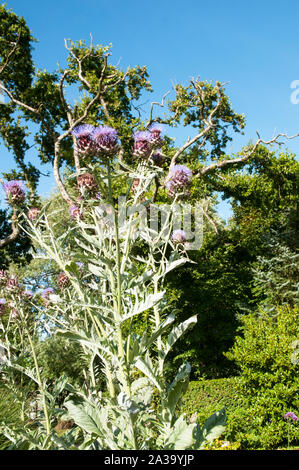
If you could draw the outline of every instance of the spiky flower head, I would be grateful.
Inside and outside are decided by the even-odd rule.
[[[157,123],[154,123],[149,126],[149,130],[151,134],[151,140],[153,144],[157,146],[161,145],[162,141],[161,134],[163,130],[163,126]]]
[[[26,290],[28,291],[22,291],[21,293],[22,297],[26,300],[31,300],[34,295],[32,291],[30,290]]]
[[[174,231],[171,238],[174,243],[182,243],[186,242],[186,238],[187,239],[185,231],[181,230],[174,230]]]
[[[77,181],[78,187],[80,191],[84,194],[85,191],[92,194],[96,194],[98,191],[98,187],[97,183],[93,174],[89,173],[85,173],[78,176]]]
[[[147,131],[138,131],[133,134],[134,141],[134,148],[133,152],[135,156],[145,157],[149,156],[150,152],[152,148],[152,136],[151,132]]]
[[[285,412],[284,418],[288,420],[288,419],[292,419],[294,421],[298,421],[299,418],[297,417],[295,413],[291,412],[287,412],[286,414]]]
[[[35,220],[37,218],[40,213],[40,209],[36,207],[34,207],[30,208],[27,212],[27,216],[29,219],[30,220]]]
[[[184,193],[186,196],[189,193],[187,189],[191,183],[192,174],[192,170],[186,166],[182,165],[175,165],[171,168],[170,168],[168,180],[165,185],[169,191],[169,195],[172,197],[178,193]]]
[[[77,139],[77,144],[78,150],[82,156],[87,156],[92,155],[96,153],[96,149],[92,137],[91,137],[95,127],[89,124],[83,124],[78,126],[73,129],[72,133]]]
[[[25,201],[25,185],[24,181],[20,180],[12,180],[3,184],[3,188],[5,192],[8,202],[14,204],[19,204]]]
[[[162,166],[165,160],[163,155],[161,151],[162,150],[158,150],[153,154],[151,156],[151,160],[153,161],[154,165],[158,166]]]
[[[68,276],[64,273],[63,272],[59,274],[57,279],[57,283],[60,290],[64,289],[66,287],[70,284],[70,280]]]
[[[41,294],[44,299],[47,300],[49,299],[49,295],[54,294],[54,289],[52,287],[48,287],[43,290]]]
[[[96,148],[99,154],[110,154],[114,153],[117,149],[117,145],[118,137],[117,131],[113,128],[108,126],[99,126],[94,129],[92,134],[92,138],[95,144],[95,148]]]
[[[69,213],[70,215],[73,219],[82,218],[82,213],[79,208],[78,206],[72,206],[71,208],[70,206]]]
[[[138,178],[134,178],[131,188],[133,192],[136,192],[140,183],[140,179]]]

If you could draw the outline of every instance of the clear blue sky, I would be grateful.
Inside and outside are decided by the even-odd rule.
[[[191,77],[200,75],[202,79],[230,82],[226,89],[235,110],[246,115],[247,126],[243,137],[237,135],[229,151],[236,152],[251,139],[255,139],[257,129],[263,138],[270,139],[276,132],[286,132],[290,135],[299,132],[299,104],[292,104],[290,98],[292,91],[290,87],[292,81],[299,80],[299,37],[298,32],[299,2],[295,0],[275,1],[261,1],[253,0],[249,2],[213,0],[209,2],[200,0],[166,0],[141,2],[134,0],[123,1],[117,0],[65,0],[46,2],[31,0],[7,0],[7,6],[25,18],[34,35],[39,41],[35,46],[34,59],[39,68],[55,69],[57,62],[63,64],[66,57],[63,38],[70,38],[74,40],[85,39],[88,43],[91,32],[94,43],[113,44],[112,62],[116,64],[121,58],[120,65],[125,68],[129,65],[147,65],[154,91],[151,99],[160,100],[163,94],[175,83],[186,84]],[[1,147],[0,172],[12,166],[13,159]],[[43,178],[40,187],[42,193],[47,193],[53,182]],[[299,139],[287,143],[291,151],[299,154]],[[149,102],[143,109],[149,109]],[[178,139],[183,137],[179,132]]]

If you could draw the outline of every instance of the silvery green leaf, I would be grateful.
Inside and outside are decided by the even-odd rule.
[[[168,353],[177,340],[182,336],[189,327],[197,322],[197,315],[194,315],[188,319],[177,326],[173,328],[168,337],[166,347],[165,345],[164,358]]]
[[[194,436],[196,440],[194,445],[194,449],[202,449],[207,442],[211,442],[219,437],[225,430],[226,416],[225,407],[223,409],[211,415],[205,422],[201,430],[198,424],[195,430]]]
[[[185,258],[182,258],[178,259],[166,264],[166,267],[162,274],[162,276],[166,275],[166,274],[180,266],[181,266],[187,262],[189,262],[189,259]]]
[[[120,407],[121,408],[125,410],[130,414],[135,414],[139,412],[141,410],[140,409],[136,403],[132,400],[129,397],[125,392],[120,392],[117,398],[118,403]]]
[[[82,402],[77,404],[71,400],[64,403],[68,411],[70,418],[79,426],[87,432],[91,434],[95,434],[102,438],[100,417],[99,416],[96,409],[92,407],[87,403]]]
[[[135,362],[134,364],[136,368],[137,368],[146,375],[153,384],[157,387],[159,391],[162,391],[162,386],[159,381],[159,380],[155,375],[155,373],[152,367],[152,365],[149,361],[149,358],[138,358]]]
[[[195,425],[187,423],[183,415],[177,419],[167,436],[165,441],[164,448],[166,450],[180,450],[191,449],[194,439],[193,434]]]
[[[188,362],[181,365],[177,373],[175,378],[168,388],[166,406],[168,410],[169,414],[169,419],[171,419],[175,411],[175,409],[181,397],[186,391],[188,387],[189,381],[189,376],[191,371],[191,367]]]
[[[137,301],[134,306],[130,313],[126,314],[122,316],[121,321],[123,322],[132,317],[144,312],[145,311],[150,309],[160,301],[163,297],[165,293],[165,291],[154,294],[149,294],[145,300],[139,302]]]
[[[131,384],[131,389],[132,395],[134,398],[135,402],[139,403],[143,403],[145,406],[149,406],[151,403],[153,388],[149,381],[149,379],[145,377],[141,377],[137,379]]]
[[[55,294],[50,294],[49,296],[49,300],[54,303],[59,303],[63,302],[63,300],[59,295]]]
[[[110,347],[110,349],[103,345],[99,338],[88,336],[86,336],[84,332],[77,332],[61,330],[57,330],[57,335],[63,336],[71,341],[75,341],[87,347],[94,352],[96,352],[101,358],[101,352],[108,356],[114,357]],[[105,355],[103,359],[106,359]],[[111,343],[110,344],[111,347]]]
[[[156,339],[162,335],[169,326],[169,325],[173,323],[175,319],[175,315],[173,313],[169,315],[168,315],[165,320],[160,323],[160,324],[150,337],[147,342],[146,346],[149,347]]]

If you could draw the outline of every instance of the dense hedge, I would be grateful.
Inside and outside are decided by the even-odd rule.
[[[183,398],[180,409],[180,411],[186,413],[186,415],[190,417],[193,413],[197,412],[197,421],[202,425],[207,418],[216,411],[220,411],[224,406],[226,409],[228,418],[237,409],[243,405],[244,401],[241,396],[237,396],[239,377],[233,377],[231,378],[227,378],[197,381],[191,381],[187,391]]]
[[[259,448],[272,449],[287,442],[288,424],[284,418],[284,413],[292,411],[299,417],[299,395],[298,361],[294,354],[294,345],[299,336],[298,309],[286,306],[277,308],[275,316],[270,316],[261,314],[242,316],[243,334],[237,337],[234,346],[230,352],[226,354],[228,358],[235,361],[241,371],[238,394],[246,399],[246,406],[232,417],[228,425],[228,430],[233,438],[242,441],[242,446],[249,449]],[[290,441],[295,445],[299,445],[298,434],[298,422],[292,422],[290,428]]]
[[[229,378],[191,382],[181,404],[181,410],[190,416],[196,411],[198,423],[202,424],[207,417],[226,406],[227,411],[227,423],[223,439],[240,444],[240,449],[274,449],[288,446],[288,433],[291,447],[299,447],[298,430],[299,421],[287,422],[284,418],[284,413],[292,411],[299,417],[299,399],[298,356],[294,352],[294,345],[299,336],[298,309],[286,306],[277,308],[275,316],[271,317],[262,314],[246,315],[241,318],[242,330],[236,338],[235,345],[226,356],[231,360],[235,361],[240,370],[240,376]]]

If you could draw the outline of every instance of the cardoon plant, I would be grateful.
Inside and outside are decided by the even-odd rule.
[[[185,232],[173,229],[173,206],[177,203],[176,196],[164,211],[163,223],[160,230],[149,223],[149,213],[141,202],[156,176],[156,168],[141,164],[132,172],[131,179],[139,181],[129,199],[123,198],[117,201],[114,192],[118,180],[129,176],[108,158],[98,180],[102,196],[99,204],[88,204],[84,198],[84,219],[75,216],[67,231],[57,239],[44,209],[36,221],[27,217],[27,232],[38,249],[37,256],[55,263],[57,267],[57,288],[49,287],[41,293],[45,303],[36,305],[42,323],[46,322],[52,333],[79,344],[89,363],[88,370],[82,371],[86,386],[80,389],[73,387],[62,377],[52,394],[41,377],[33,347],[34,376],[39,388],[42,405],[39,420],[41,426],[33,439],[28,437],[31,448],[70,449],[200,449],[207,440],[213,440],[223,429],[224,411],[218,412],[207,421],[203,428],[177,414],[177,406],[188,385],[190,366],[187,362],[180,366],[175,377],[169,383],[165,378],[165,368],[170,350],[176,342],[196,321],[196,315],[175,326],[175,317],[165,299],[164,281],[167,273],[189,261],[184,245],[186,238]],[[75,427],[59,438],[52,428],[57,417],[75,422]],[[141,335],[134,332],[134,321],[147,312],[150,316],[151,325]],[[92,190],[95,182],[91,166],[89,172],[78,177],[78,184]],[[62,409],[55,411],[55,401],[58,391],[68,393]],[[99,372],[104,375],[107,388],[102,391],[99,379]],[[67,241],[71,236],[76,244],[71,248]],[[24,307],[16,321],[22,323]],[[76,439],[80,430],[81,440]]]

